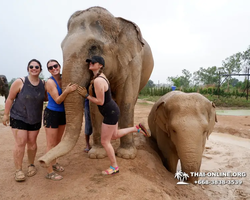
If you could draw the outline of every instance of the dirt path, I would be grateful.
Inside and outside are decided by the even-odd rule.
[[[42,168],[37,161],[35,163],[38,169],[37,175],[28,179],[24,182],[18,183],[14,181],[14,167],[12,155],[12,151],[14,143],[10,127],[6,127],[0,124],[0,153],[2,160],[0,164],[0,186],[1,190],[0,195],[0,199],[48,199],[52,200],[63,199],[113,199],[174,199],[250,199],[250,182],[248,177],[238,178],[238,177],[233,178],[243,180],[243,185],[205,185],[201,186],[193,185],[176,185],[178,180],[174,179],[174,175],[165,170],[161,163],[160,158],[152,147],[152,143],[141,135],[134,133],[134,139],[138,152],[137,156],[134,160],[117,159],[120,167],[120,173],[114,176],[108,177],[104,177],[99,173],[109,165],[108,159],[89,159],[86,153],[82,152],[85,145],[83,131],[74,149],[68,154],[59,160],[61,164],[65,167],[65,172],[61,173],[64,177],[63,181],[55,182],[45,179],[45,169]],[[201,169],[202,172],[245,172],[250,175],[249,165],[250,149],[249,118],[244,116],[218,116],[219,123],[216,124],[214,131],[207,142]],[[147,116],[153,104],[145,102],[141,102],[136,104],[135,115],[135,123],[143,122],[147,124]],[[44,154],[46,146],[46,142],[44,128],[42,128],[38,137],[38,147],[37,158]],[[23,166],[24,171],[27,171],[27,158],[25,155]],[[112,143],[116,149],[119,145],[119,140]],[[215,178],[209,177],[205,178],[209,180],[214,180]]]

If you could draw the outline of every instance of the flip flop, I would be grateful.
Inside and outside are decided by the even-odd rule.
[[[150,137],[151,136],[149,132],[147,130],[143,124],[139,123],[139,126],[144,133],[144,134],[146,137]]]
[[[111,166],[107,169],[108,170],[102,171],[103,176],[104,175],[113,175],[119,173],[119,167],[118,166],[115,168]]]

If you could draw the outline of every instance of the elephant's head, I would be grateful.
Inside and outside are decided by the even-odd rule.
[[[86,59],[96,55],[102,56],[105,60],[105,65],[104,72],[110,81],[113,96],[119,101],[117,98],[123,98],[115,95],[119,86],[125,83],[130,72],[128,66],[132,60],[134,61],[137,56],[141,63],[141,55],[141,51],[145,42],[142,37],[139,29],[136,24],[121,18],[116,18],[109,12],[105,9],[100,7],[93,7],[86,10],[75,12],[68,21],[68,32],[61,45],[63,53],[63,68],[62,77],[63,89],[70,83],[76,83],[84,87],[88,86],[92,77],[92,72],[90,72]],[[81,128],[83,116],[83,99],[76,91],[67,96],[64,102],[65,107],[67,124],[66,125],[66,131],[63,139],[60,144],[49,152],[43,157],[39,159],[41,163],[49,163],[55,158],[63,155],[69,152],[74,146],[79,136]],[[152,69],[145,81],[150,76]],[[132,36],[136,34],[136,38]],[[137,66],[141,67],[141,64]]]
[[[157,140],[158,145],[166,160],[166,165],[169,171],[175,174],[178,158],[181,162],[182,171],[187,173],[192,172],[199,172],[201,164],[203,151],[205,146],[206,140],[212,132],[216,120],[215,105],[203,96],[197,93],[185,93],[176,91],[168,93],[159,99],[159,100],[152,109],[148,121],[152,136]],[[191,176],[190,181],[194,180]]]

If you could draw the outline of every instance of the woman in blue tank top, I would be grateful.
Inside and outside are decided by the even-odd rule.
[[[107,154],[111,164],[107,170],[102,171],[102,175],[108,175],[115,174],[119,172],[119,168],[116,159],[114,150],[111,144],[111,140],[117,139],[126,135],[133,132],[140,132],[147,136],[151,135],[147,131],[145,127],[141,124],[135,127],[131,127],[118,130],[118,122],[120,111],[118,106],[114,100],[112,99],[110,85],[108,80],[104,74],[103,69],[105,66],[105,62],[103,58],[99,56],[94,56],[90,59],[87,59],[86,62],[89,63],[89,69],[93,72],[94,76],[92,82],[92,89],[93,95],[88,95],[86,88],[78,87],[78,91],[81,95],[89,100],[94,103],[97,104],[100,112],[104,118],[101,129],[101,142]]]
[[[29,177],[34,176],[37,172],[34,162],[37,150],[37,137],[41,127],[42,113],[43,107],[43,103],[46,99],[46,94],[44,82],[38,77],[42,70],[42,66],[40,62],[36,59],[32,59],[28,64],[27,68],[28,76],[21,78],[16,79],[12,84],[10,90],[8,97],[6,101],[3,120],[3,124],[7,125],[10,119],[10,125],[14,136],[15,142],[15,146],[13,152],[15,166],[16,170],[14,179],[19,182],[23,181],[27,178],[22,170],[22,165],[26,144],[27,146],[28,161],[29,163],[27,176]]]
[[[47,152],[54,147],[60,142],[65,129],[65,125],[66,123],[64,106],[63,102],[67,95],[77,89],[77,84],[69,84],[63,92],[61,88],[62,84],[61,80],[62,80],[60,72],[61,67],[58,61],[52,59],[47,62],[47,68],[49,72],[53,75],[51,76],[46,83],[46,87],[48,95],[48,104],[44,112],[44,123],[46,135],[47,143]],[[47,169],[47,173],[46,178],[53,180],[60,180],[64,177],[54,172],[55,171],[59,172],[63,172],[65,169],[54,160]]]

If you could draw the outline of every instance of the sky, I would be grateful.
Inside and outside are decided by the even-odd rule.
[[[51,77],[46,68],[46,64],[49,59],[53,58],[57,60],[62,64],[63,59],[62,56],[61,43],[67,33],[67,23],[69,18],[75,11],[84,10],[93,6],[100,6],[105,8],[116,17],[121,17],[134,22],[140,27],[143,37],[150,44],[154,59],[154,68],[150,78],[155,83],[166,83],[169,76],[181,76],[183,68],[193,73],[201,68],[206,68],[214,66],[221,67],[223,60],[236,53],[246,51],[250,44],[250,0],[139,0],[129,0],[123,1],[105,0],[93,0],[89,1],[77,0],[0,0],[0,74],[6,75],[9,82],[12,78],[22,77],[28,75],[27,70],[27,65],[30,60],[34,58],[38,59],[42,63],[43,69],[43,74],[45,78]]]

